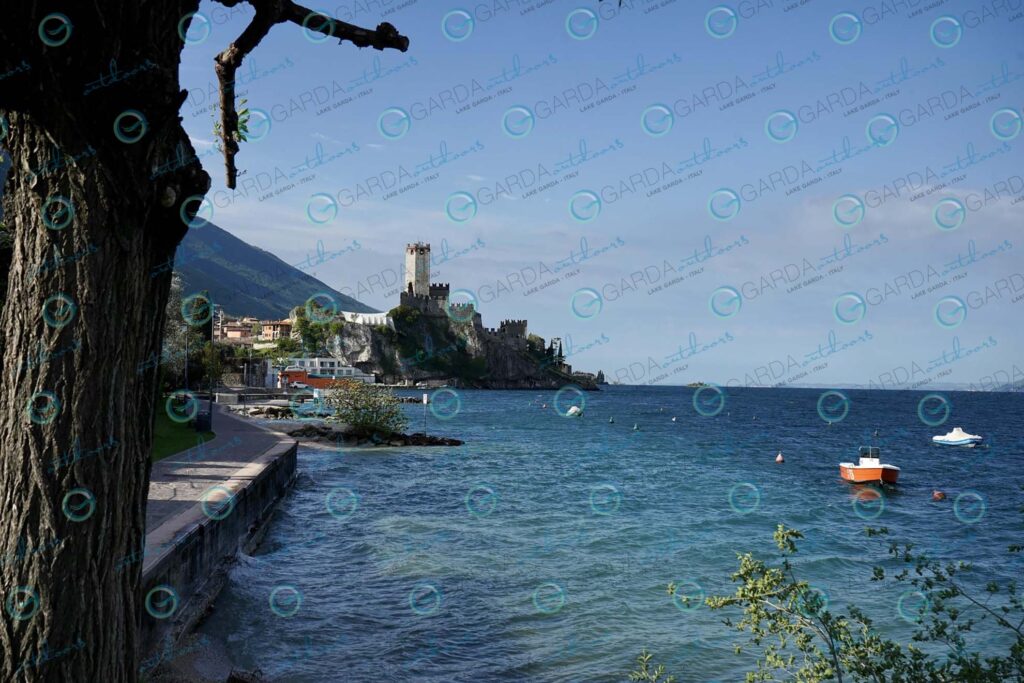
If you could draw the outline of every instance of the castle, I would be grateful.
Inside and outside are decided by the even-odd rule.
[[[480,312],[476,311],[473,303],[449,303],[450,284],[429,282],[431,263],[430,245],[422,242],[406,244],[405,259],[405,287],[400,296],[400,304],[417,310],[423,315],[434,317],[450,317],[458,321],[471,322],[484,336],[522,350],[527,349],[527,320],[502,320],[498,328],[483,328]]]

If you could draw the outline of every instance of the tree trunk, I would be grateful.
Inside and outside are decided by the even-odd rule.
[[[205,194],[210,182],[198,163],[177,114],[185,95],[179,88],[180,19],[198,8],[198,1],[58,2],[42,10],[28,0],[8,4],[0,25],[0,112],[7,135],[0,143],[14,161],[3,186],[3,219],[12,240],[11,266],[0,274],[3,307],[0,316],[0,601],[0,681],[135,681],[138,677],[138,625],[147,618],[140,587],[141,562],[119,562],[143,549],[154,410],[163,410],[157,391],[158,369],[144,363],[159,351],[171,273],[163,268],[188,228],[180,213],[187,197]],[[126,109],[141,112],[146,121],[144,135],[132,143],[140,128],[115,135],[115,121]],[[39,24],[51,12],[61,12],[71,21],[71,36],[62,43],[59,17]],[[167,165],[182,155],[187,163]]]

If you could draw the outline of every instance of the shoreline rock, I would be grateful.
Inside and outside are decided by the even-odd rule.
[[[405,446],[458,446],[463,445],[463,441],[452,438],[428,435],[421,432],[410,434],[386,434],[368,433],[334,428],[326,425],[306,424],[286,432],[290,436],[304,440],[319,442],[343,443],[347,445],[363,445],[400,447]]]

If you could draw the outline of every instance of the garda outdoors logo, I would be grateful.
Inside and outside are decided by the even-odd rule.
[[[930,610],[931,603],[927,596],[922,592],[915,590],[910,590],[901,594],[897,601],[897,612],[902,619],[912,624],[920,624],[924,617]]]
[[[295,615],[301,607],[303,600],[303,595],[300,589],[291,584],[283,584],[275,587],[270,593],[269,600],[271,611],[282,618],[289,618]]]
[[[323,12],[317,11],[311,11],[302,21],[303,32],[306,39],[315,44],[320,44],[333,37],[335,29],[335,23],[333,18],[329,15]]]
[[[499,497],[490,484],[482,483],[473,486],[467,493],[464,500],[466,508],[470,515],[480,518],[489,516],[495,509],[499,501]]]
[[[840,226],[847,229],[851,228],[859,224],[863,220],[866,209],[864,202],[856,194],[846,194],[839,197],[833,205],[832,213],[835,222]]]
[[[824,392],[820,395],[816,406],[819,417],[828,424],[838,423],[845,419],[849,413],[851,403],[849,398],[843,392],[836,390],[829,390]]]
[[[457,289],[451,291],[448,299],[445,305],[445,311],[447,315],[453,322],[460,323],[466,323],[471,322],[477,309],[479,303],[476,296],[471,290],[465,289]]]
[[[192,327],[198,327],[203,326],[212,320],[214,307],[209,297],[203,293],[196,293],[188,296],[183,299],[180,309],[183,320]]]
[[[344,521],[351,517],[359,507],[360,497],[353,490],[346,488],[335,488],[327,494],[325,504],[326,509],[331,516],[340,521]]]
[[[800,614],[810,619],[823,612],[827,609],[830,599],[827,591],[817,587],[809,586],[805,589],[800,591],[798,595],[797,609]]]
[[[571,198],[569,202],[569,211],[572,217],[577,221],[583,223],[589,222],[595,219],[601,214],[602,204],[600,197],[595,192],[588,190],[582,190],[575,193]]]
[[[453,193],[446,199],[445,206],[445,213],[452,222],[459,223],[464,223],[470,220],[476,216],[478,209],[477,201],[473,195],[464,191],[458,191]]]
[[[532,597],[532,601],[538,612],[548,615],[554,614],[560,611],[566,603],[567,599],[565,591],[559,584],[552,582],[546,582],[537,587],[534,591]]]
[[[318,413],[323,406],[322,403],[311,390],[301,390],[290,395],[289,400],[288,407],[294,419],[305,421],[319,419]]]
[[[919,402],[917,411],[919,418],[923,424],[933,427],[941,425],[945,423],[951,415],[952,407],[948,399],[941,395],[932,393],[925,396]]]
[[[390,107],[382,112],[378,118],[377,126],[380,133],[385,139],[396,140],[402,138],[410,131],[412,118],[409,113],[405,110],[399,107]]]
[[[169,395],[165,402],[165,411],[169,418],[174,422],[181,424],[191,421],[198,414],[199,406],[199,401],[192,393],[184,389],[180,389]]]
[[[860,36],[863,29],[863,24],[859,16],[851,12],[842,12],[837,14],[830,20],[829,27],[829,33],[832,39],[837,43],[841,45],[849,45],[856,41]]]
[[[176,591],[170,585],[159,585],[150,590],[145,597],[144,603],[146,611],[154,618],[160,620],[166,619],[172,616],[175,612],[179,603],[179,597]]]
[[[605,483],[591,487],[589,495],[589,501],[592,512],[596,515],[603,516],[609,516],[615,514],[621,505],[622,495],[617,487],[609,483]]]
[[[460,42],[465,40],[472,35],[475,25],[473,17],[470,13],[462,9],[455,9],[446,13],[442,19],[441,28],[443,35],[449,40],[455,42]]]
[[[646,108],[641,115],[641,125],[644,132],[653,137],[660,137],[665,135],[670,132],[674,124],[674,114],[671,108],[663,104],[655,104]]]
[[[599,22],[597,14],[588,8],[577,8],[569,13],[566,18],[565,25],[566,30],[570,37],[577,40],[585,40],[591,38],[597,31]]]
[[[755,484],[748,482],[741,482],[733,485],[729,490],[728,495],[729,506],[736,514],[745,515],[755,512],[759,507],[761,496],[759,488]]]
[[[50,13],[41,20],[38,26],[38,35],[41,41],[46,45],[50,47],[57,47],[62,45],[68,41],[72,32],[72,24],[69,18],[65,15],[61,13]]]
[[[959,43],[963,35],[963,25],[953,16],[945,15],[934,20],[930,27],[930,37],[934,45],[941,48],[951,48]]]
[[[995,112],[990,120],[990,127],[991,131],[996,138],[1002,141],[1007,141],[1015,139],[1020,133],[1022,129],[1022,117],[1019,112],[1011,108],[1003,108]],[[0,141],[4,137],[0,135]]]
[[[595,318],[603,309],[603,299],[599,292],[592,288],[582,288],[575,291],[570,299],[570,309],[573,315],[578,319],[585,320]]]
[[[204,196],[200,195],[192,195],[183,200],[179,210],[179,216],[184,224],[191,229],[195,229],[205,227],[212,219],[214,212],[214,206],[212,202]]]
[[[563,417],[570,417],[570,410],[577,408],[578,412],[573,414],[580,414],[585,410],[586,404],[586,393],[576,385],[567,385],[558,389],[553,400],[553,407],[558,414]]]
[[[895,141],[898,136],[900,128],[899,124],[896,118],[889,114],[884,113],[872,117],[868,122],[865,130],[868,141],[875,145],[882,147],[889,146]]]
[[[522,138],[526,136],[533,130],[535,123],[535,117],[531,109],[522,105],[516,105],[507,109],[502,118],[502,128],[509,137],[516,138]]]
[[[939,201],[936,205],[933,212],[933,219],[935,223],[941,230],[950,231],[955,229],[962,225],[966,218],[967,212],[965,205],[956,198],[946,198]]]
[[[879,488],[873,485],[869,485],[857,490],[852,501],[852,506],[856,515],[862,520],[867,521],[876,519],[884,512],[885,506],[885,496],[883,491]]]
[[[47,425],[54,421],[61,409],[61,403],[54,392],[50,391],[41,391],[33,394],[27,402],[26,411],[29,418],[33,423],[41,425]]]
[[[770,114],[765,123],[765,132],[768,137],[775,142],[782,143],[790,141],[796,136],[799,126],[797,116],[788,110],[780,110]]]
[[[317,323],[324,323],[332,321],[336,316],[339,310],[339,306],[336,300],[331,294],[324,292],[319,292],[308,298],[304,306],[307,318],[312,322]]]
[[[43,204],[41,213],[43,222],[47,229],[54,230],[61,230],[65,228],[73,222],[75,215],[75,211],[73,203],[69,198],[59,195],[55,195],[48,198]]]
[[[177,29],[179,36],[183,42],[189,45],[196,45],[205,41],[210,35],[212,28],[210,19],[203,12],[191,12],[186,14],[179,20]]]
[[[306,214],[309,221],[314,224],[322,225],[332,221],[336,218],[339,212],[339,208],[337,203],[331,195],[326,193],[314,193],[308,200],[306,206]]]
[[[456,390],[448,388],[442,388],[433,392],[428,399],[430,412],[438,419],[447,421],[452,419],[458,415],[461,410],[462,404],[461,395]]]
[[[41,603],[39,596],[33,589],[27,586],[18,586],[8,593],[5,603],[5,607],[8,615],[16,621],[24,621],[29,619],[35,615],[40,609]]]
[[[987,510],[987,505],[985,497],[978,492],[969,490],[961,493],[956,497],[953,507],[955,516],[960,523],[969,524],[974,524],[980,521],[984,517]]]
[[[717,385],[707,385],[698,388],[693,395],[692,401],[695,411],[702,416],[707,417],[717,416],[725,408],[725,394]]]
[[[115,118],[113,126],[114,133],[118,140],[126,144],[134,144],[143,138],[148,130],[148,124],[144,115],[137,110],[130,109],[121,113]]]
[[[63,498],[62,503],[62,512],[70,521],[77,522],[82,522],[90,518],[94,512],[96,507],[96,497],[91,491],[85,488],[74,488],[67,493]]]
[[[409,594],[408,599],[409,605],[413,612],[420,616],[428,616],[437,612],[440,608],[442,601],[442,595],[440,589],[429,583],[421,583],[413,587]]]
[[[263,109],[257,108],[251,108],[248,113],[246,140],[248,142],[258,142],[266,138],[270,131],[272,126],[272,119],[270,113]]]
[[[201,508],[205,516],[214,521],[219,521],[228,517],[234,509],[236,502],[236,498],[234,492],[222,485],[216,485],[205,490],[201,496]]]
[[[740,210],[741,204],[739,195],[734,191],[728,188],[720,188],[710,195],[708,203],[708,209],[711,216],[717,220],[722,221],[726,221],[730,220],[736,216]]]
[[[854,292],[847,292],[838,296],[834,303],[833,310],[835,319],[840,323],[849,325],[857,323],[865,317],[867,309],[867,305],[864,299],[858,294]]]
[[[937,303],[934,312],[935,318],[939,326],[945,329],[954,329],[960,326],[966,318],[967,312],[967,305],[963,300],[955,296],[946,296]]]
[[[693,580],[685,580],[678,582],[673,582],[671,591],[673,604],[681,611],[686,612],[692,612],[701,608],[704,604],[706,593],[701,584]]]
[[[729,318],[737,314],[740,310],[742,306],[742,297],[739,291],[730,286],[722,286],[713,291],[709,299],[709,308],[715,316],[722,318]]]
[[[709,10],[706,15],[704,24],[707,33],[711,36],[717,39],[722,39],[730,37],[736,30],[738,23],[738,17],[736,12],[730,7],[726,5],[718,5]]]
[[[45,300],[42,309],[42,316],[46,324],[50,327],[57,329],[61,329],[70,323],[74,318],[77,311],[77,307],[73,299],[64,293],[59,293],[49,297]]]

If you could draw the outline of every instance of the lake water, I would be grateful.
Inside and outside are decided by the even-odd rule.
[[[272,681],[623,681],[644,646],[681,681],[740,681],[753,660],[733,654],[733,644],[744,638],[720,623],[726,614],[673,601],[665,587],[672,580],[693,596],[731,593],[737,552],[776,553],[771,534],[779,522],[805,532],[796,570],[840,609],[851,602],[865,609],[886,633],[907,637],[919,597],[898,583],[870,583],[871,566],[887,563],[886,542],[865,537],[864,527],[886,525],[896,539],[916,542],[944,557],[974,561],[979,580],[1020,578],[1024,558],[1007,556],[1006,546],[1024,538],[1019,474],[1024,452],[1024,395],[950,392],[919,405],[928,392],[847,391],[848,401],[820,390],[729,389],[724,399],[703,390],[695,408],[693,388],[613,386],[587,395],[584,418],[561,417],[574,395],[551,392],[460,391],[457,398],[443,390],[427,423],[429,432],[464,439],[462,448],[300,449],[298,484],[282,504],[258,553],[238,564],[201,633],[222,643],[236,667],[261,669]],[[838,478],[838,462],[856,459],[859,445],[881,445],[883,461],[902,467],[899,486],[878,499]],[[956,426],[987,437],[990,447],[970,449],[933,446],[929,439]],[[411,431],[421,428],[422,407],[407,404]],[[1001,646],[983,626],[976,641],[981,649]],[[945,502],[931,502],[934,488],[947,493]],[[786,462],[773,462],[780,449]]]

